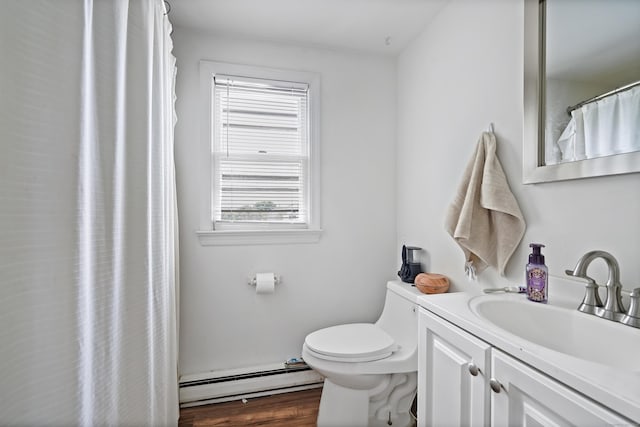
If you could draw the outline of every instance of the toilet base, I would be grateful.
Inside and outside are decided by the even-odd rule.
[[[329,378],[325,379],[319,410],[317,422],[318,427],[389,427],[408,427],[416,425],[409,412],[411,404],[416,392],[417,376],[415,372],[401,374],[381,375],[381,380],[379,385],[370,390],[352,389],[335,384]]]
[[[319,409],[317,423],[317,427],[362,427],[368,425],[369,401],[369,395],[368,390],[349,389],[335,384],[328,379],[325,379]]]

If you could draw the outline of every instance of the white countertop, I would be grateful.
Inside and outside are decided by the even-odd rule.
[[[501,350],[598,402],[603,405],[635,422],[640,422],[640,354],[638,354],[638,365],[631,367],[614,367],[585,360],[562,353],[537,345],[504,330],[475,314],[469,305],[474,298],[498,298],[516,301],[526,300],[525,294],[474,294],[461,292],[455,293],[422,296],[417,300],[420,306],[452,323]],[[549,305],[571,309],[580,303],[580,299],[571,301],[559,295],[554,298],[549,297]],[[598,345],[598,338],[593,336],[593,345]],[[638,331],[637,336],[640,340],[640,329],[634,329]],[[555,331],[547,331],[551,335]]]

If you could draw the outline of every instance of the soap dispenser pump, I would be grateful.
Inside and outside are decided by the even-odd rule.
[[[532,252],[529,256],[529,261],[526,267],[526,277],[527,297],[530,301],[545,303],[547,302],[548,280],[548,269],[545,263],[544,255],[541,254],[541,248],[546,246],[542,245],[544,244],[532,243],[528,246],[532,247]]]

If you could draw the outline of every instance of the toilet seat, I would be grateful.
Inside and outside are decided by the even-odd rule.
[[[330,327],[316,331],[308,335],[305,339],[306,346],[316,357],[330,361],[349,362],[365,362],[383,359],[390,356],[398,347],[393,338],[382,329],[373,324],[357,323]]]

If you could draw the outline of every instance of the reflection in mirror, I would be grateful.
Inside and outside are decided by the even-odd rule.
[[[523,183],[544,182],[625,173],[640,172],[640,85],[636,85],[640,80],[640,0],[523,0],[525,5],[524,26],[524,98]]]
[[[631,152],[640,150],[640,0],[546,0],[545,21],[546,34],[545,55],[545,164],[549,165]]]

